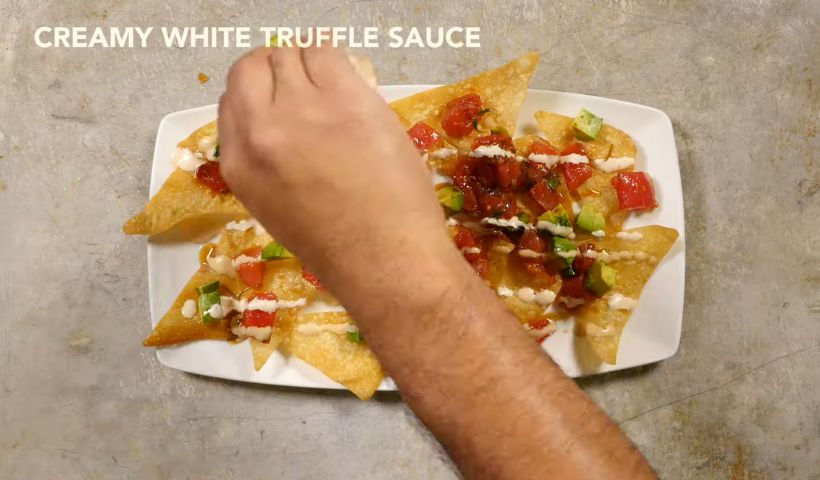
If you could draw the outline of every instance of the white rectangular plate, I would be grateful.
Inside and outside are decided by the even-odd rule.
[[[647,171],[652,176],[660,208],[632,217],[625,227],[658,224],[678,229],[680,237],[647,284],[622,337],[616,366],[596,362],[584,339],[574,337],[572,322],[561,322],[557,332],[543,343],[544,348],[566,372],[573,377],[623,369],[659,361],[672,356],[678,349],[682,323],[685,265],[684,213],[679,166],[671,121],[661,110],[621,101],[578,94],[530,89],[519,116],[518,134],[537,132],[532,116],[538,109],[574,116],[582,108],[587,108],[633,137],[638,147],[637,170]],[[344,388],[300,360],[274,353],[260,372],[255,371],[248,342],[234,344],[222,341],[200,341],[178,346],[157,349],[158,360],[166,366],[197,374],[256,383],[315,388]],[[172,244],[156,244],[148,242],[148,264],[151,322],[154,327],[198,266],[198,245],[190,243]],[[211,105],[168,114],[160,123],[153,160],[150,194],[154,196],[173,169],[169,159],[175,145],[198,128],[216,117],[216,105]],[[378,91],[388,100],[396,99],[433,87],[429,85],[381,86]],[[396,390],[393,382],[387,378],[379,390]]]

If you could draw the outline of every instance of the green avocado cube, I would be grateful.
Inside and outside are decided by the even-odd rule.
[[[211,292],[203,293],[199,296],[198,303],[198,307],[202,323],[207,325],[219,321],[215,318],[209,312],[212,306],[220,304],[220,296],[218,291],[213,291]]]
[[[572,125],[576,138],[585,141],[595,140],[597,138],[603,123],[603,118],[599,117],[585,109],[582,109],[576,118],[573,120]]]
[[[539,221],[546,221],[556,225],[570,227],[571,225],[566,211],[562,205],[559,205],[549,211],[545,212],[539,216]]]
[[[260,257],[263,261],[267,261],[284,258],[290,258],[295,256],[289,251],[281,244],[274,241],[272,241],[263,248]]]
[[[601,296],[613,288],[616,282],[617,272],[614,268],[597,259],[587,273],[584,283],[585,288],[598,296]]]
[[[553,252],[557,255],[563,258],[567,266],[571,266],[576,255],[566,255],[570,252],[577,251],[576,245],[570,240],[564,237],[556,236],[553,239]]]
[[[448,185],[437,190],[437,195],[440,203],[444,206],[453,211],[457,212],[461,210],[463,206],[463,193],[456,187]]]
[[[218,280],[201,285],[197,288],[197,292],[201,295],[210,293],[214,292],[218,292],[220,284]]]
[[[589,232],[593,232],[605,229],[605,221],[604,216],[600,213],[591,205],[583,205],[576,219],[576,225],[580,228]]]

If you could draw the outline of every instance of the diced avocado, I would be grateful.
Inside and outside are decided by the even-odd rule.
[[[601,296],[614,287],[617,277],[617,273],[614,268],[597,259],[587,273],[584,283],[585,288],[596,294],[597,296]]]
[[[437,190],[438,199],[441,204],[451,210],[456,212],[461,210],[463,206],[463,193],[456,187],[448,185]]]
[[[555,236],[553,239],[553,252],[563,258],[568,266],[571,266],[576,254],[568,255],[569,252],[577,252],[577,248],[573,242],[565,237]]]
[[[212,306],[215,305],[220,304],[220,296],[218,290],[205,293],[201,293],[198,300],[198,307],[202,324],[211,324],[219,320],[215,318],[209,312]]]
[[[197,287],[197,291],[200,295],[214,292],[218,292],[220,284],[218,280]]]
[[[348,341],[355,343],[358,343],[362,341],[362,338],[359,330],[354,330],[356,331],[351,331],[347,332],[347,337]]]
[[[559,205],[551,210],[543,213],[539,218],[540,221],[546,221],[558,225],[569,227],[571,226],[568,215],[566,211],[562,205]]]
[[[272,241],[263,248],[260,257],[262,260],[267,261],[284,258],[290,258],[295,256],[278,242]]]
[[[525,223],[529,223],[530,221],[530,216],[528,213],[524,212],[520,212],[517,216],[517,217],[521,222]]]
[[[605,229],[605,221],[604,216],[597,211],[592,205],[583,205],[576,219],[576,225],[580,228],[589,232],[592,232]]]
[[[603,123],[603,118],[599,117],[585,109],[582,109],[577,117],[573,120],[572,125],[576,138],[586,141],[594,140],[597,138]]]

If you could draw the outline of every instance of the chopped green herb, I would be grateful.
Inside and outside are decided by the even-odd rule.
[[[355,343],[359,343],[362,341],[362,337],[359,330],[354,330],[356,331],[351,331],[347,332],[347,337],[348,341]]]
[[[473,128],[477,131],[480,131],[478,127],[478,118],[473,118],[472,120],[472,124]]]
[[[525,212],[522,212],[517,215],[517,216],[520,221],[524,223],[529,223],[530,219],[530,215],[529,214]]]
[[[554,191],[557,190],[560,185],[560,179],[557,175],[553,174],[547,178],[547,182],[550,189]]]
[[[267,47],[274,48],[278,47],[278,35],[273,35],[270,39]]]
[[[572,265],[569,265],[561,271],[562,276],[566,278],[573,277],[577,274]]]
[[[479,116],[483,115],[491,111],[490,110],[489,108],[488,108],[486,108],[481,110],[476,114]]]
[[[215,158],[219,158],[220,156],[220,146],[218,143],[215,147],[214,156]]]

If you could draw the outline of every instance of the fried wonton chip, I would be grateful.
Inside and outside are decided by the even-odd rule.
[[[320,329],[324,325],[353,323],[351,318],[346,312],[330,312],[301,315],[297,316],[290,334],[285,343],[285,348],[293,355],[319,370],[331,379],[343,385],[361,399],[366,400],[372,396],[385,376],[376,358],[364,342],[351,342],[344,333],[337,333],[332,331],[304,332],[298,326],[309,324]]]
[[[189,319],[182,316],[182,305],[189,299],[196,300],[199,296],[195,289],[199,286],[218,279],[223,295],[237,296],[250,290],[238,277],[217,274],[205,262],[179,295],[170,309],[163,317],[145,342],[145,346],[163,346],[203,339],[215,339],[228,340],[236,338],[231,332],[228,319],[209,325],[205,325],[200,321],[199,314]],[[317,288],[303,278],[301,264],[295,257],[265,262],[265,273],[261,290],[275,294],[280,300],[296,300],[304,297],[308,302],[316,297]],[[272,240],[268,234],[250,228],[244,231],[224,230],[218,243],[212,246],[211,255],[225,255],[234,258],[246,250],[257,246],[262,247]],[[269,342],[260,342],[250,338],[255,367],[258,371],[287,334],[286,327],[293,323],[296,313],[295,309],[285,309],[277,311],[277,322]]]
[[[203,265],[192,277],[180,293],[170,308],[162,318],[150,335],[144,342],[144,346],[165,346],[179,343],[205,339],[228,340],[233,338],[229,328],[227,319],[207,325],[203,324],[198,315],[187,319],[182,313],[183,304],[190,299],[196,300],[199,296],[196,290],[199,286],[219,280],[222,294],[238,294],[238,280],[215,273],[208,266]]]
[[[600,359],[609,364],[616,364],[619,341],[624,328],[632,312],[631,310],[611,309],[608,305],[609,298],[616,293],[635,300],[639,300],[642,290],[657,266],[671,248],[678,236],[678,232],[670,228],[654,225],[625,230],[629,232],[638,232],[644,237],[636,241],[623,240],[609,235],[598,243],[598,248],[610,252],[619,252],[624,251],[643,252],[651,258],[647,261],[628,260],[616,261],[608,263],[618,272],[614,288],[603,297],[588,302],[579,308],[575,315],[579,334],[585,334],[593,350]]]
[[[439,132],[445,139],[462,150],[469,150],[474,138],[479,135],[478,131],[466,137],[456,138],[448,136],[441,127],[441,120],[446,104],[451,100],[472,93],[478,94],[481,98],[483,106],[489,110],[481,119],[482,131],[501,126],[510,132],[515,132],[518,113],[526,95],[529,82],[538,62],[539,55],[535,52],[530,52],[499,68],[483,72],[475,76],[457,83],[431,89],[391,103],[393,109],[407,128],[419,122],[423,122]]]
[[[562,282],[560,278],[551,283],[538,284],[520,265],[516,265],[518,258],[513,254],[508,254],[502,250],[492,249],[489,254],[491,265],[491,283],[494,288],[503,287],[515,292],[524,287],[528,287],[537,290],[551,290],[557,295],[561,287]],[[541,305],[536,302],[524,302],[517,294],[501,297],[508,309],[514,314],[521,324],[525,325],[536,319],[547,317],[555,319],[554,315],[546,313],[548,305]]]
[[[144,210],[126,222],[122,230],[127,234],[143,234],[150,235],[154,241],[204,240],[212,236],[228,221],[246,218],[250,215],[232,193],[215,194],[197,180],[193,173],[176,168],[158,191],[149,201]],[[178,144],[178,148],[186,148],[196,152],[198,148],[199,140],[207,136],[216,137],[216,122],[211,122],[198,129]]]
[[[549,143],[562,151],[569,145],[576,142],[582,143],[587,154],[591,160],[605,160],[609,158],[629,157],[636,158],[637,148],[631,137],[622,131],[605,123],[602,126],[597,139],[590,141],[580,141],[576,139],[571,125],[574,118],[567,116],[538,110],[535,114],[536,121]],[[618,172],[609,173],[601,171],[592,166],[593,175],[578,190],[580,205],[590,205],[607,218],[607,233],[613,233],[619,231],[629,213],[620,210],[616,192],[611,182]],[[632,170],[630,166],[626,171]]]
[[[631,137],[622,131],[606,123],[602,125],[597,139],[589,141],[581,141],[575,137],[572,127],[573,118],[555,113],[543,111],[539,111],[534,114],[539,129],[544,133],[549,143],[558,149],[563,150],[572,143],[578,142],[583,144],[585,151],[591,160],[604,160],[610,157],[627,157],[636,158],[637,148]]]

